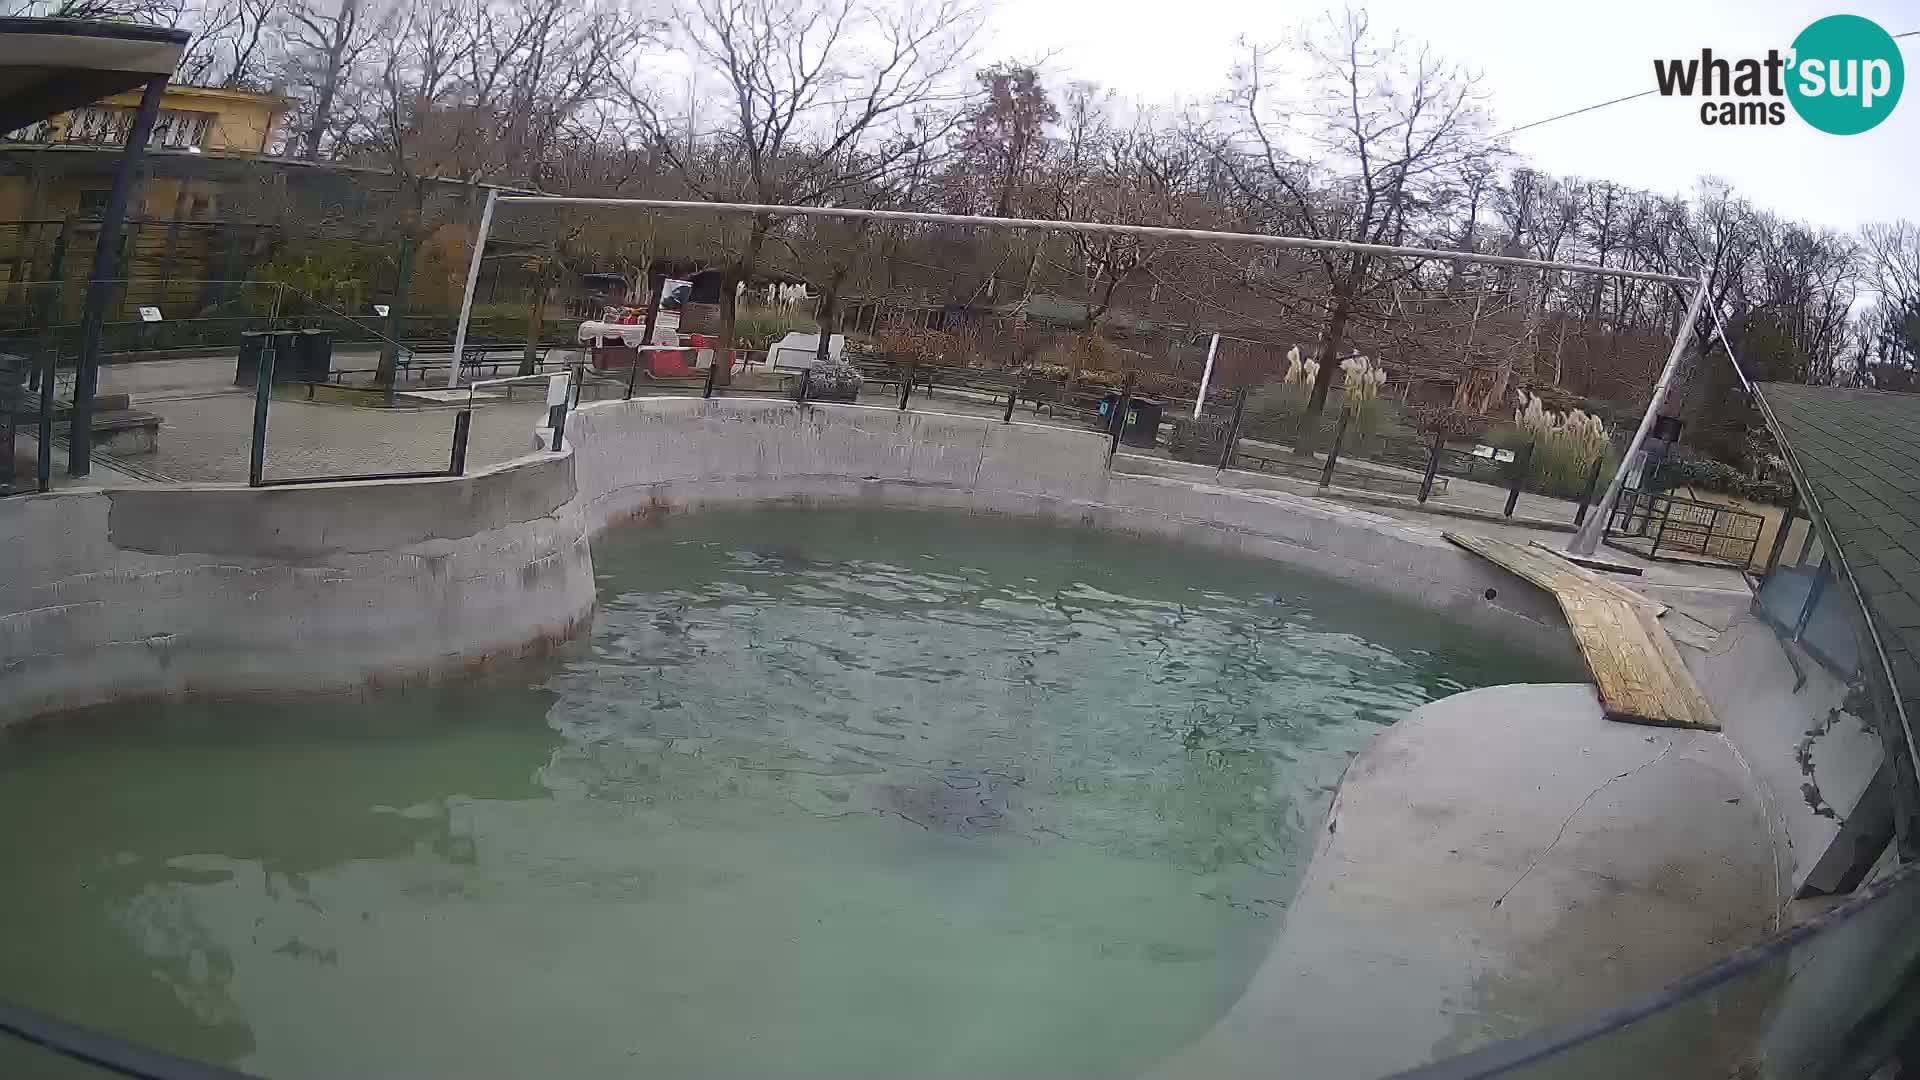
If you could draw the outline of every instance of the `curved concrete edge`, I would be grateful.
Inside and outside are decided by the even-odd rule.
[[[1590,685],[1505,685],[1461,693],[1422,707],[1380,735],[1352,761],[1323,822],[1314,855],[1271,951],[1234,1007],[1212,1030],[1157,1072],[1162,1077],[1378,1077],[1621,1003],[1763,938],[1773,926],[1774,867],[1765,816],[1753,778],[1719,734],[1621,725],[1605,721]],[[1670,1075],[1729,1075],[1724,1059],[1744,1046],[1764,1002],[1717,1013],[1711,1030],[1685,1025],[1635,1034],[1597,1052],[1620,1053],[1618,1075],[1643,1072],[1649,1059]]]
[[[0,547],[19,556],[0,576],[0,721],[135,696],[265,691],[334,692],[426,680],[472,669],[493,659],[522,656],[574,635],[591,615],[595,592],[588,531],[574,504],[571,463],[564,454],[545,454],[458,477],[258,489],[206,485],[46,494],[12,498],[0,510]]]
[[[1516,649],[1575,663],[1578,650],[1553,599],[1446,542],[1439,532],[1347,507],[1275,491],[1252,491],[1107,470],[1107,440],[1092,432],[971,417],[844,405],[797,406],[780,400],[657,398],[594,403],[568,420],[584,516],[598,528],[621,521],[724,506],[881,506],[1014,514],[1200,545],[1278,561],[1303,571],[1346,582],[1458,620]]]
[[[1725,735],[1750,766],[1763,790],[1780,860],[1780,905],[1796,897],[1845,891],[1862,855],[1856,844],[1872,849],[1881,828],[1891,828],[1888,810],[1868,793],[1886,758],[1872,721],[1860,714],[1849,685],[1750,612],[1734,618],[1706,649],[1685,649],[1688,665],[1723,725]]]
[[[20,557],[0,571],[0,722],[125,697],[187,693],[329,692],[429,679],[537,649],[588,624],[596,597],[589,538],[623,519],[711,507],[760,505],[922,507],[1024,515],[1191,543],[1270,559],[1428,608],[1529,652],[1572,661],[1578,653],[1553,600],[1444,542],[1438,532],[1299,496],[1108,472],[1105,439],[1097,433],[944,414],[756,399],[652,398],[589,404],[570,417],[564,452],[545,451],[459,477],[266,488],[196,485],[60,492],[9,499],[0,508],[0,548]]]

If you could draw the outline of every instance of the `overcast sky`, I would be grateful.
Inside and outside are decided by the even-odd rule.
[[[1703,46],[1736,58],[1786,48],[1807,23],[1843,11],[1866,16],[1894,34],[1920,29],[1918,0],[1847,0],[1844,7],[1794,0],[1601,0],[1556,4],[1535,0],[1374,0],[1366,4],[1375,30],[1398,30],[1481,72],[1501,130],[1653,87],[1653,59],[1697,55]],[[1845,137],[1824,135],[1793,116],[1781,127],[1716,128],[1698,122],[1699,99],[1647,97],[1513,135],[1513,150],[1547,172],[1607,179],[1667,193],[1689,193],[1699,175],[1721,175],[1755,203],[1796,218],[1846,230],[1867,221],[1920,218],[1920,60],[1920,37],[1903,39],[1908,87],[1892,116],[1869,133]],[[1325,10],[1326,4],[1248,0],[999,0],[982,60],[1051,58],[1044,68],[1054,80],[1090,79],[1144,104],[1204,100],[1224,85],[1240,34],[1257,41],[1290,41],[1292,28]]]

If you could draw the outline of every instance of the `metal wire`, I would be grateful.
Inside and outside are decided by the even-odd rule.
[[[989,216],[811,206],[539,195],[535,196],[500,195],[497,203],[632,207],[673,212],[723,214],[727,213],[888,221],[990,228],[1112,235],[1137,235],[1200,241],[1241,243],[1256,246],[1342,251],[1391,257],[1467,262],[1579,272],[1680,285],[1695,285],[1695,279],[1655,272],[1485,254],[1264,234],[1059,220],[1006,218]]]

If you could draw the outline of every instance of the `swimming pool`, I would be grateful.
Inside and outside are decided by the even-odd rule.
[[[367,1075],[1120,1075],[1151,1068],[1225,1013],[1266,953],[1348,756],[1412,706],[1465,688],[1572,675],[1417,610],[1255,560],[1031,522],[944,513],[758,511],[690,515],[596,540],[602,604],[591,638],[547,660],[436,688],[381,691],[361,700],[245,701],[124,706],[67,715],[10,736],[0,757],[4,925],[35,930],[0,936],[0,995],[158,1047],[276,1077]]]

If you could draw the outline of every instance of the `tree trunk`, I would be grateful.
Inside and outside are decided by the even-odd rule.
[[[734,264],[723,280],[720,302],[721,327],[714,362],[723,366],[715,381],[719,385],[732,385],[732,363],[737,313],[737,288],[740,283],[750,278],[757,264],[757,258],[763,247],[766,236],[771,227],[771,219],[764,216],[755,216],[752,221],[749,239],[740,259]]]
[[[830,358],[830,342],[837,321],[838,309],[837,280],[834,285],[824,286],[816,305],[816,320],[817,340],[815,363],[820,364],[827,362]]]
[[[404,237],[399,246],[394,293],[390,297],[386,328],[386,339],[383,343],[376,371],[376,385],[390,392],[395,381],[401,320],[409,291],[411,271],[416,245]]]
[[[530,298],[527,320],[527,337],[518,371],[518,375],[533,375],[537,366],[538,342],[543,331],[545,307],[550,289],[550,274],[547,260],[542,260]]]
[[[318,160],[319,143],[329,123],[338,91],[347,51],[357,19],[358,0],[343,0],[341,8],[332,25],[333,36],[325,55],[327,65],[315,103],[310,125],[305,133],[302,157],[308,160]]]
[[[1343,286],[1335,295],[1333,308],[1315,356],[1318,367],[1305,415],[1310,420],[1323,414],[1333,376],[1337,369],[1336,363],[1352,311],[1353,304],[1350,286]]]
[[[714,380],[716,385],[725,386],[732,384],[732,354],[737,314],[737,300],[736,287],[739,279],[737,268],[723,277],[719,307],[721,324],[718,343],[714,351],[713,364],[719,368]]]

